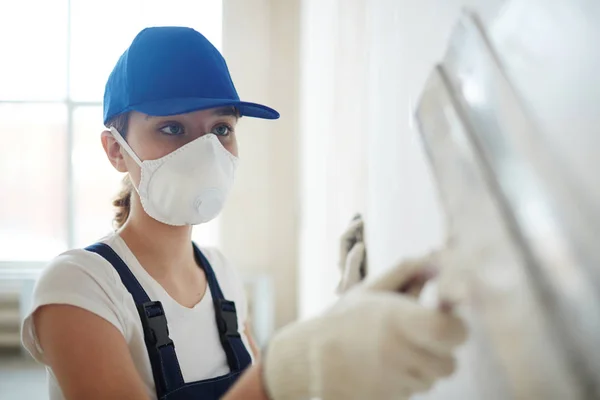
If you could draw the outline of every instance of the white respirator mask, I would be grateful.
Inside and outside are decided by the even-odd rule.
[[[233,183],[238,162],[238,158],[225,149],[215,134],[206,134],[159,159],[141,161],[118,131],[111,126],[110,130],[113,136],[141,168],[140,186],[136,188],[144,210],[149,216],[162,223],[175,226],[194,225],[207,222],[215,218],[221,211]]]

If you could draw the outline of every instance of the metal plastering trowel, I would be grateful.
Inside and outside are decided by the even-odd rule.
[[[502,380],[511,399],[600,399],[600,298],[594,275],[595,261],[600,260],[600,251],[589,246],[589,236],[600,232],[593,215],[586,219],[577,199],[572,195],[585,196],[585,188],[565,189],[573,186],[552,162],[551,151],[544,151],[543,134],[529,117],[525,107],[502,67],[500,59],[474,14],[466,13],[454,32],[444,61],[431,74],[421,97],[416,114],[419,130],[438,185],[438,189],[448,220],[448,247],[436,256],[442,268],[437,284],[437,296],[443,303],[456,303],[481,328],[475,332],[475,346],[480,346],[481,356],[492,360],[502,375],[490,379]]]

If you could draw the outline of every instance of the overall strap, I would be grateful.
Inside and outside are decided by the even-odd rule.
[[[235,304],[233,301],[226,300],[220,287],[214,271],[209,262],[194,242],[194,250],[197,260],[202,266],[206,276],[209,288],[212,294],[215,312],[216,321],[219,332],[220,341],[226,354],[229,367],[232,372],[237,372],[246,369],[251,363],[251,358],[245,346],[239,333],[237,314]]]
[[[175,346],[169,336],[167,321],[162,304],[158,301],[151,301],[147,294],[126,264],[112,248],[104,243],[97,243],[84,248],[88,251],[96,253],[106,259],[115,269],[119,275],[123,284],[133,297],[141,320],[147,349],[153,374],[158,399],[162,398],[168,393],[184,385],[183,378],[175,351]]]

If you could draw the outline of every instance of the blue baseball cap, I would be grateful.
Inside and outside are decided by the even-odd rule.
[[[272,108],[259,104],[241,101],[233,84],[226,62],[220,53],[203,35],[191,28],[181,27],[151,27],[141,31],[120,58],[110,75],[105,88],[104,101],[104,125],[120,114],[133,110],[153,116],[166,116],[225,106],[234,106],[244,116],[268,119],[279,119],[279,113]]]

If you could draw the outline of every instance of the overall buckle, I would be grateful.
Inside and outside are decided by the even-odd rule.
[[[167,321],[161,301],[151,301],[138,306],[138,310],[140,315],[145,338],[148,344],[153,346],[157,349],[170,345],[173,345],[173,341],[170,339]]]
[[[236,311],[235,302],[223,299],[219,299],[216,305],[215,310],[217,314],[218,325],[219,331],[222,336],[229,337],[240,337],[238,326],[237,312]]]

